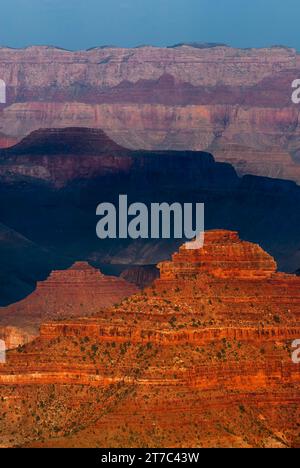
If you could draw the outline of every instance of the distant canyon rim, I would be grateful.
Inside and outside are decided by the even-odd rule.
[[[132,149],[203,150],[211,152],[218,161],[230,162],[236,169],[239,175],[250,174],[300,181],[300,107],[292,102],[292,83],[300,78],[300,55],[293,48],[277,47],[261,49],[236,49],[222,45],[182,45],[162,48],[148,46],[131,49],[107,47],[97,47],[89,50],[73,52],[52,47],[29,47],[25,49],[0,48],[0,76],[6,84],[6,104],[0,104],[0,147],[11,146],[33,131],[42,128],[86,127],[102,129],[121,145]]]

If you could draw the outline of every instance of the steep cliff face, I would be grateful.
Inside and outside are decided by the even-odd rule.
[[[58,255],[51,249],[41,246],[14,230],[0,223],[0,305],[5,306],[17,301],[33,292],[36,285],[36,281],[45,279],[54,268],[65,268],[70,265],[71,260],[63,255]]]
[[[184,45],[168,49],[149,47],[135,49],[97,48],[89,51],[73,52],[44,47],[34,47],[23,50],[0,49],[0,76],[6,81],[8,90],[8,103],[0,108],[0,126],[3,133],[3,145],[7,146],[6,137],[19,139],[38,128],[76,126],[101,128],[122,145],[135,149],[170,149],[213,150],[218,160],[232,162],[240,174],[254,174],[300,181],[299,164],[299,107],[291,102],[291,83],[300,76],[300,58],[294,49],[282,48],[237,50],[224,46],[202,48]]]
[[[231,182],[234,186],[238,179],[234,170],[230,165],[216,164],[212,156],[204,152],[180,151],[133,151],[120,146],[111,139],[100,129],[71,127],[64,129],[48,129],[35,131],[13,147],[0,150],[0,176],[2,181],[11,183],[21,180],[30,183],[37,181],[49,183],[57,188],[61,188],[74,181],[83,180],[89,181],[98,178],[107,179],[115,177],[119,179],[123,177],[128,178],[131,182],[138,172],[149,185],[154,182],[154,171],[156,175],[157,186],[168,177],[173,184],[180,181],[179,169],[185,169],[188,179],[195,185],[195,176],[191,172],[191,168],[199,173],[204,172],[209,178],[209,184],[227,187]],[[135,180],[136,190],[140,189],[141,180]],[[160,171],[163,163],[165,172]],[[120,183],[124,184],[122,178]]]
[[[123,148],[110,139],[101,130],[70,128],[66,129],[50,129],[33,132],[20,143],[10,148],[0,151],[1,164],[0,169],[0,177],[4,180],[13,181],[19,178],[35,179],[50,182],[58,187],[62,186],[73,180],[82,178],[87,179],[99,176],[104,176],[113,172],[128,172],[132,164],[129,151]]]
[[[67,270],[53,271],[47,280],[38,283],[35,291],[22,301],[5,308],[0,308],[0,337],[6,341],[7,348],[16,347],[28,342],[38,335],[40,323],[50,318],[59,319],[76,316],[80,316],[97,312],[102,308],[108,307],[135,293],[139,290],[132,284],[120,278],[105,275],[85,262],[77,262]]]
[[[97,48],[86,51],[73,52],[49,47],[31,47],[21,50],[1,48],[1,75],[12,95],[22,97],[21,90],[26,91],[40,89],[47,96],[46,89],[51,83],[53,92],[57,91],[56,84],[67,92],[75,94],[74,83],[89,86],[97,86],[101,89],[105,86],[110,88],[124,82],[136,83],[140,80],[147,80],[160,79],[163,74],[173,75],[178,82],[188,82],[195,86],[200,85],[215,86],[219,83],[230,86],[234,86],[243,84],[250,86],[267,78],[273,73],[293,72],[300,64],[299,56],[294,49],[281,47],[266,49],[255,49],[243,50],[222,46],[211,48],[197,48],[186,45],[173,48],[143,47],[134,49],[116,48]],[[48,100],[54,96],[48,96]],[[72,89],[68,88],[73,85]]]
[[[43,103],[25,104],[15,104],[5,111],[3,124],[8,132],[13,127],[18,118],[22,119],[23,130],[20,138],[33,130],[41,128],[78,126],[102,129],[121,145],[135,149],[162,150],[187,150],[212,151],[218,160],[228,162],[234,165],[240,175],[253,174],[271,177],[279,177],[299,182],[299,111],[296,105],[282,108],[247,106],[222,104],[206,105],[167,106],[160,104],[136,104],[128,103],[124,104],[54,103]]]
[[[300,333],[300,280],[297,276],[277,274],[274,260],[258,246],[240,241],[236,232],[215,231],[207,233],[204,249],[193,251],[183,246],[170,263],[160,265],[161,276],[152,287],[124,301],[120,305],[88,318],[42,324],[40,338],[18,351],[9,352],[6,365],[0,366],[0,389],[5,417],[0,422],[2,445],[67,446],[138,447],[189,446],[212,447],[288,447],[297,445],[299,412],[300,369],[291,359],[291,343]]]
[[[36,131],[14,147],[0,151],[0,222],[12,228],[15,240],[6,238],[1,244],[0,268],[2,280],[0,284],[0,305],[5,305],[20,299],[33,290],[36,282],[46,278],[52,269],[64,269],[79,258],[91,262],[100,268],[113,264],[128,266],[155,264],[170,257],[179,244],[172,236],[170,240],[154,239],[109,239],[101,241],[96,237],[95,228],[97,221],[96,208],[100,202],[112,202],[117,208],[119,194],[128,194],[128,204],[135,202],[145,203],[150,211],[150,204],[154,202],[205,203],[205,221],[207,229],[222,227],[240,231],[249,240],[260,243],[277,259],[281,270],[294,272],[300,265],[300,227],[299,212],[296,208],[300,202],[300,191],[298,186],[293,182],[250,176],[238,177],[233,167],[228,164],[216,162],[211,154],[203,152],[179,151],[134,151],[121,147],[113,141],[102,130],[73,128]],[[26,254],[34,250],[34,255]],[[37,269],[36,262],[42,267]]]
[[[136,284],[140,288],[144,288],[151,285],[159,276],[159,270],[153,265],[146,265],[144,266],[132,266],[127,268],[122,272],[120,276],[131,283]]]

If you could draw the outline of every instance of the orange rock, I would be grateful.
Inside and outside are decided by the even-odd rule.
[[[97,312],[103,308],[108,307],[137,292],[137,287],[121,278],[103,275],[100,271],[85,262],[77,262],[67,270],[53,271],[46,281],[38,282],[35,291],[25,299],[13,305],[0,309],[0,336],[7,340],[8,346],[12,344],[16,347],[27,342],[37,335],[40,322],[51,319],[59,319],[90,314]],[[18,330],[13,339],[10,331]]]
[[[172,262],[165,262],[158,265],[160,272],[160,277],[162,280],[169,279],[186,279],[202,273],[206,273],[211,275],[216,278],[232,278],[257,279],[269,278],[276,272],[277,268],[275,260],[262,249],[258,245],[240,240],[237,232],[224,231],[220,230],[214,230],[205,233],[204,248],[196,249],[189,249],[187,243],[180,248],[179,253],[175,253],[172,258]]]
[[[0,418],[0,446],[22,445],[68,447],[113,447],[117,446],[140,447],[183,447],[293,447],[299,443],[300,391],[300,367],[292,362],[292,342],[300,336],[300,277],[278,273],[273,259],[258,246],[240,240],[237,233],[220,230],[206,233],[204,248],[194,251],[182,246],[171,261],[160,265],[161,277],[149,288],[114,307],[100,311],[95,316],[43,323],[40,338],[20,349],[7,352],[7,365],[0,365],[0,396],[5,417]],[[78,281],[78,272],[94,276],[86,265],[78,264],[68,273]],[[61,273],[55,273],[43,293],[59,288]]]

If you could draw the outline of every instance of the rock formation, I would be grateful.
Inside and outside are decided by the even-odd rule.
[[[131,283],[136,285],[142,289],[146,287],[151,285],[159,276],[159,270],[153,265],[147,265],[143,266],[130,266],[123,271],[120,276]]]
[[[0,148],[5,148],[13,146],[18,143],[18,138],[15,138],[4,135],[0,133]]]
[[[96,129],[69,128],[41,130],[34,132],[13,148],[0,151],[0,223],[11,228],[4,228],[4,242],[0,242],[0,305],[4,306],[23,298],[31,292],[36,282],[45,279],[53,269],[64,269],[79,258],[106,270],[105,265],[133,266],[155,264],[167,259],[179,246],[178,240],[144,239],[108,239],[101,243],[94,233],[97,220],[95,214],[96,208],[100,202],[110,202],[118,204],[118,194],[128,194],[129,201],[145,203],[149,209],[152,202],[205,203],[205,219],[207,229],[223,226],[243,233],[244,237],[253,242],[258,242],[275,257],[283,271],[294,272],[300,265],[300,222],[297,207],[300,202],[300,188],[294,182],[251,176],[238,177],[232,166],[215,161],[210,153],[183,151],[133,151],[120,147],[103,132]],[[10,237],[5,231],[14,232]]]
[[[6,341],[9,348],[24,344],[31,340],[38,335],[40,322],[50,319],[61,319],[69,317],[81,316],[97,312],[103,308],[108,307],[137,292],[137,288],[123,279],[105,275],[85,262],[77,262],[67,270],[53,271],[46,281],[38,282],[35,291],[22,301],[4,308],[0,308],[0,337]]]
[[[213,152],[218,160],[233,163],[239,174],[254,174],[300,181],[299,156],[300,147],[299,106],[293,104],[291,100],[293,81],[300,76],[300,55],[293,49],[281,47],[241,50],[219,45],[215,47],[187,45],[183,44],[172,48],[141,47],[136,49],[96,48],[86,51],[73,52],[49,47],[30,47],[24,50],[0,49],[0,76],[7,82],[8,98],[7,104],[0,107],[1,144],[7,147],[7,138],[19,140],[34,130],[44,127],[63,127],[78,126],[104,129],[115,140],[124,146],[136,149],[174,149],[207,150]]]
[[[15,180],[20,177],[51,182],[58,187],[62,186],[75,179],[81,178],[86,179],[98,176],[104,176],[112,171],[128,171],[132,164],[129,151],[113,142],[103,131],[90,129],[69,128],[67,129],[54,129],[40,130],[32,133],[18,144],[10,148],[0,151],[0,157],[2,162],[0,170],[0,177],[4,180]]]
[[[215,278],[231,279],[268,279],[276,272],[277,268],[276,261],[266,253],[257,245],[247,242],[243,242],[240,240],[237,232],[222,231],[218,230],[205,233],[205,244],[203,248],[199,249],[188,248],[189,244],[185,244],[180,248],[179,253],[174,254],[171,262],[165,262],[159,265],[161,274],[159,279],[177,281],[181,279],[185,280],[205,272]]]
[[[0,223],[0,306],[5,306],[18,301],[27,296],[34,291],[37,281],[44,280],[54,268],[61,269],[65,268],[70,265],[70,259],[64,256],[59,256],[52,250],[46,247],[40,246],[15,230],[10,228]],[[2,209],[9,209],[9,205],[2,203]]]
[[[82,446],[87,447],[159,447],[293,447],[299,442],[300,367],[291,361],[292,341],[300,336],[300,277],[277,273],[275,261],[258,246],[240,240],[236,232],[213,231],[206,233],[204,249],[193,251],[183,245],[170,262],[159,264],[161,274],[153,286],[112,308],[101,311],[95,316],[42,324],[40,338],[21,349],[9,352],[6,365],[0,366],[0,395],[3,405],[0,421],[1,446],[21,445],[60,447]]]

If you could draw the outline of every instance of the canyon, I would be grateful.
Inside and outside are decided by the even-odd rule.
[[[0,48],[0,75],[7,85],[7,104],[0,104],[0,146],[6,147],[19,141],[33,131],[42,128],[85,127],[102,129],[121,145],[133,149],[162,150],[197,150],[213,152],[216,160],[230,162],[235,167],[239,175],[249,174],[300,181],[299,155],[300,151],[299,106],[292,103],[292,82],[300,76],[300,56],[293,48],[275,47],[267,49],[235,49],[222,45],[180,44],[170,48],[159,48],[148,46],[132,49],[105,47],[73,52],[52,47],[29,47],[25,49]]]
[[[98,47],[83,51],[70,51],[48,46],[13,49],[0,46],[0,79],[6,82],[6,103],[0,104],[0,345],[6,343],[6,362],[0,362],[0,447],[280,447],[300,447],[300,365],[292,360],[293,345],[300,337],[300,105],[292,102],[292,82],[300,76],[300,55],[295,49],[279,46],[261,49],[236,49],[220,44],[179,44],[166,48],[144,46],[136,48]],[[143,203],[150,212],[151,203],[205,203],[205,226],[204,247],[195,249],[187,239],[97,239],[97,206],[102,203],[118,204],[119,195],[126,194],[129,203]]]
[[[69,447],[163,447],[295,447],[299,446],[299,429],[300,367],[291,361],[291,344],[300,334],[300,277],[277,272],[277,262],[258,245],[240,239],[236,231],[213,230],[206,232],[203,249],[192,250],[184,243],[170,260],[159,264],[160,276],[150,287],[126,299],[116,306],[96,312],[92,316],[45,322],[41,325],[40,336],[29,344],[7,353],[7,362],[0,365],[0,395],[1,399],[0,446]]]
[[[106,274],[119,275],[126,269],[154,265],[169,258],[181,243],[181,239],[98,239],[96,235],[96,207],[105,201],[117,206],[119,194],[127,194],[129,204],[136,202],[144,203],[150,213],[151,203],[205,203],[205,229],[223,228],[238,230],[245,239],[258,243],[275,257],[281,271],[294,272],[300,267],[300,220],[298,206],[300,202],[300,190],[295,182],[255,176],[239,176],[230,164],[216,161],[210,153],[195,151],[146,151],[123,148],[101,130],[72,127],[60,129],[44,129],[33,132],[15,146],[0,150],[0,242],[1,259],[0,306],[5,306],[22,299],[35,290],[36,282],[45,280],[52,270],[65,269],[78,260],[86,261]]]
[[[99,310],[117,303],[126,297],[132,295],[138,291],[137,287],[121,278],[105,275],[85,262],[77,262],[66,270],[53,271],[45,281],[38,282],[35,291],[22,301],[0,309],[0,339],[5,341],[7,349],[16,348],[31,341],[39,335],[39,329],[42,322],[50,318],[59,320],[79,316],[91,314]]]

